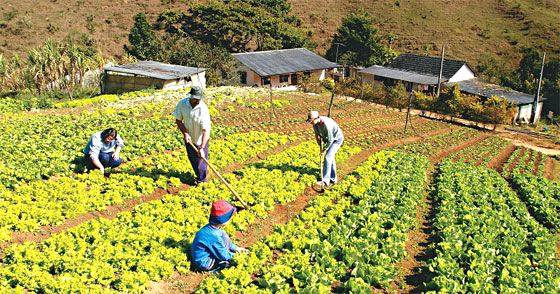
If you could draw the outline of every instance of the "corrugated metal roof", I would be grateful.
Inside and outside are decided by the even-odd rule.
[[[116,66],[112,66],[104,68],[106,71],[110,71],[137,75],[156,78],[164,80],[168,80],[181,78],[204,72],[206,68],[187,67],[185,66],[168,64],[154,61],[138,61],[140,62]]]
[[[237,60],[255,72],[262,77],[283,74],[323,69],[336,68],[338,65],[304,48],[296,48],[292,49],[287,49],[264,51],[241,53],[232,54]]]
[[[358,72],[360,73],[366,73],[374,75],[397,80],[401,80],[405,81],[419,84],[432,85],[436,85],[438,81],[438,77],[436,76],[427,75],[393,68],[374,65]]]
[[[409,71],[432,76],[439,76],[440,67],[441,61],[440,57],[434,57],[411,54],[402,54],[393,60],[388,66],[394,68],[402,70]],[[456,60],[444,59],[442,75],[445,80],[448,80],[456,74],[466,62]]]
[[[475,95],[488,98],[492,96],[496,96],[500,97],[505,98],[509,101],[518,105],[532,104],[535,96],[510,89],[505,88],[498,85],[481,82],[478,78],[462,81],[455,83],[446,83],[447,86],[451,86],[455,84],[458,84],[461,91],[464,92]],[[541,100],[545,100],[547,98],[541,98]]]

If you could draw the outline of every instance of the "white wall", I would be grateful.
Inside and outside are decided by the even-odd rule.
[[[527,105],[518,106],[518,111],[516,115],[516,121],[524,123],[528,123],[532,122],[530,121],[532,114],[532,104],[525,104]],[[543,102],[539,102],[537,109],[537,117],[541,118],[541,113],[543,105]]]
[[[475,77],[474,73],[470,70],[468,66],[465,64],[456,72],[454,76],[450,78],[448,82],[457,82],[471,79],[475,78]]]

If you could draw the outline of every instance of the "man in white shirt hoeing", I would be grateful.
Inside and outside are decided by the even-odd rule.
[[[336,165],[335,158],[337,152],[343,144],[344,138],[342,131],[336,122],[331,118],[324,116],[319,116],[318,111],[311,111],[308,115],[307,122],[312,124],[315,135],[315,137],[320,148],[321,154],[326,150],[326,153],[324,163],[322,167],[322,179],[316,184],[323,189],[337,183]]]
[[[209,111],[207,105],[203,102],[204,96],[203,89],[197,86],[193,86],[187,97],[178,102],[173,114],[176,120],[176,124],[183,136],[189,160],[195,172],[196,177],[195,184],[207,181],[207,166],[202,157],[208,160],[208,149],[211,127],[211,123]],[[191,143],[195,145],[196,149],[191,146]]]

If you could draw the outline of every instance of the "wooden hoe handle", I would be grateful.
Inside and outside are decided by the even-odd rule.
[[[201,157],[201,158],[211,169],[218,177],[227,187],[232,193],[238,201],[242,204],[245,209],[249,209],[247,205],[238,194],[231,186],[222,176],[218,171],[205,157]],[[192,142],[188,143],[196,150],[198,149],[197,148]]]

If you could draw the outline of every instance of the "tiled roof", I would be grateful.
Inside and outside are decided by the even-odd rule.
[[[440,57],[434,57],[411,54],[402,54],[392,61],[388,66],[394,68],[401,70],[415,72],[421,74],[439,77],[440,65],[441,61]],[[442,75],[444,80],[449,80],[467,62],[454,60],[444,59],[444,63]]]
[[[156,78],[164,80],[168,80],[182,78],[203,72],[207,69],[203,68],[189,67],[169,64],[153,61],[139,61],[139,62],[123,65],[106,67],[105,70],[115,72],[131,74],[143,76]]]
[[[362,70],[358,73],[366,73],[374,75],[392,79],[405,81],[419,84],[430,85],[436,85],[438,81],[438,77],[430,75],[425,75],[418,73],[407,71],[397,69],[393,68],[375,65]]]
[[[336,68],[338,65],[304,48],[296,48],[294,49],[288,49],[240,53],[232,54],[236,59],[262,77],[283,74],[322,69]]]
[[[498,85],[485,83],[476,78],[474,79],[467,80],[454,83],[446,83],[447,86],[452,86],[453,84],[457,84],[462,92],[464,92],[475,95],[488,98],[492,96],[496,96],[500,97],[505,98],[509,101],[518,105],[524,105],[533,103],[535,95],[528,94],[502,87]],[[541,98],[541,101],[547,99],[545,98]]]

